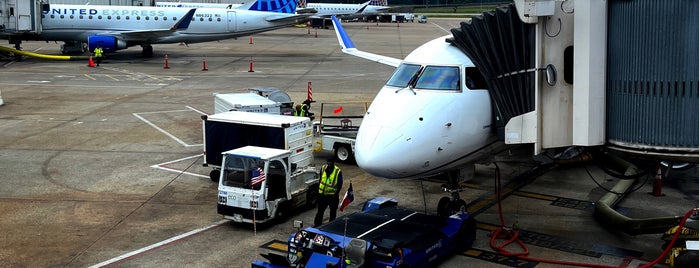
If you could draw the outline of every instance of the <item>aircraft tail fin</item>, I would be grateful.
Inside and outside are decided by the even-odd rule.
[[[196,8],[192,8],[176,23],[171,27],[171,30],[184,30],[188,28],[190,23],[191,22],[193,17],[196,10]]]
[[[257,11],[274,12],[290,14],[294,14],[298,6],[298,0],[257,0],[245,4],[237,8],[238,9],[250,10]]]

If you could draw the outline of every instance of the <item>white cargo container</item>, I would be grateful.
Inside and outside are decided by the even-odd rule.
[[[219,113],[230,111],[257,112],[258,113],[281,114],[281,109],[282,103],[270,99],[255,93],[250,92],[246,93],[236,93],[214,94],[214,113],[218,114]]]

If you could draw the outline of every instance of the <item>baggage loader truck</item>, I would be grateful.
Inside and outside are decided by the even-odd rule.
[[[212,168],[210,175],[211,180],[217,182],[220,177],[220,170],[224,152],[250,145],[291,151],[289,158],[289,164],[299,168],[313,165],[313,131],[311,122],[309,118],[282,115],[236,111],[230,111],[211,115],[202,115],[203,125],[204,165]]]
[[[274,219],[283,217],[288,213],[302,207],[312,207],[316,202],[318,194],[319,175],[314,166],[299,166],[291,162],[292,151],[279,149],[250,146],[246,146],[222,153],[222,162],[218,190],[218,199],[217,212],[227,218],[237,222],[258,223],[264,223]]]

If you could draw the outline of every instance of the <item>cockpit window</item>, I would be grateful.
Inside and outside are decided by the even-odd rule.
[[[409,64],[401,64],[396,70],[390,79],[386,83],[387,86],[399,87],[403,88],[408,86],[411,81],[416,76],[420,69],[421,65]]]
[[[420,75],[415,85],[416,89],[445,90],[460,90],[460,76],[459,67],[455,66],[426,66],[424,70]]]

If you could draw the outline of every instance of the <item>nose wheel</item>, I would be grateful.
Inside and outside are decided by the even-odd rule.
[[[442,185],[442,189],[451,195],[448,197],[443,197],[439,200],[437,208],[437,213],[441,216],[448,217],[456,213],[462,212],[466,212],[467,206],[466,202],[459,197],[459,193],[465,189],[463,187],[459,186],[458,182],[459,174],[459,170],[455,171],[451,171],[446,174],[447,176],[448,182]]]

